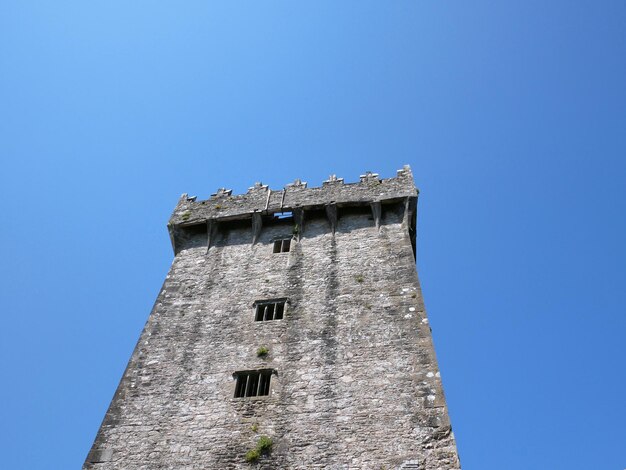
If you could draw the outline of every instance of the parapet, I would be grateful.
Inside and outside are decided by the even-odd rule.
[[[354,206],[379,205],[384,202],[399,202],[404,200],[414,209],[419,191],[415,186],[410,166],[406,165],[398,171],[394,178],[380,179],[378,174],[370,172],[360,176],[360,181],[353,183],[344,183],[343,179],[332,175],[318,187],[308,188],[307,183],[298,179],[279,190],[273,190],[261,183],[256,183],[244,194],[232,195],[232,190],[220,188],[206,200],[198,201],[196,197],[191,197],[186,194],[182,195],[168,223],[174,251],[177,252],[176,238],[181,231],[194,226],[226,222],[235,220],[252,219],[252,225],[262,217],[279,213],[292,212],[302,217],[305,211]]]

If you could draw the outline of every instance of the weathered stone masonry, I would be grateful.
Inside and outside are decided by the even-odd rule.
[[[245,194],[234,196],[223,188],[204,202],[183,194],[168,224],[176,257],[131,358],[83,468],[98,470],[160,469],[311,468],[350,469],[460,469],[415,266],[415,217],[417,193],[409,167],[403,168],[396,177],[382,180],[370,172],[352,185],[333,177],[316,189],[298,181],[276,192],[258,183]],[[268,396],[235,398],[236,371],[272,370]],[[283,319],[255,322],[255,301],[286,299]],[[272,438],[272,452],[249,464],[244,457],[262,436]],[[288,252],[273,253],[274,240],[292,239]],[[256,354],[262,345],[270,351],[264,357]]]

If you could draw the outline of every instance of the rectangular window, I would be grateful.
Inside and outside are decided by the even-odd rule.
[[[281,220],[288,219],[292,219],[293,217],[293,212],[291,211],[285,211],[283,212],[275,212],[274,214],[274,218],[277,219]]]
[[[274,241],[273,253],[279,253],[288,252],[290,251],[291,239],[281,239],[283,240],[278,240]]]
[[[272,370],[259,370],[257,371],[244,371],[235,373],[236,379],[235,393],[234,397],[237,398],[250,397],[265,396],[269,395]]]
[[[286,300],[278,300],[276,301],[271,301],[257,302],[256,304],[255,321],[259,321],[282,320],[284,315],[285,306]]]

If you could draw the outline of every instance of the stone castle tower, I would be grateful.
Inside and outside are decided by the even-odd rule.
[[[204,202],[183,194],[168,224],[175,255],[173,263],[83,467],[96,470],[227,469],[460,469],[459,463],[415,266],[415,235],[417,192],[409,166],[387,180],[369,172],[351,185],[333,176],[316,189],[299,180],[277,191],[257,182],[246,194],[234,196],[223,188]]]

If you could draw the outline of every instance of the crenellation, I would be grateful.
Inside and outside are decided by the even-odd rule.
[[[219,187],[215,194],[211,194],[210,199],[220,199],[226,197],[228,197],[232,195],[232,189],[220,188]]]
[[[344,178],[338,178],[335,174],[331,174],[328,179],[324,181],[322,186],[333,185],[340,184],[344,184]]]
[[[186,226],[202,223],[208,219],[215,218],[229,219],[250,217],[256,211],[267,213],[300,207],[304,209],[323,207],[328,204],[367,204],[372,201],[417,197],[418,192],[414,185],[411,171],[409,167],[398,170],[396,178],[380,179],[376,173],[368,172],[360,177],[360,181],[355,183],[344,183],[343,179],[333,175],[319,187],[309,188],[307,184],[298,179],[281,190],[273,191],[268,186],[258,182],[248,189],[247,193],[233,196],[231,190],[220,189],[207,200],[191,200],[185,195],[179,202],[170,219],[169,226]]]
[[[268,185],[265,185],[261,182],[255,182],[253,186],[248,188],[248,192],[262,191],[269,190]]]
[[[360,181],[361,183],[374,184],[378,184],[382,182],[379,178],[379,174],[378,173],[374,173],[370,171],[367,171],[364,175],[360,175]]]
[[[295,189],[298,188],[304,189],[307,188],[308,183],[307,182],[303,182],[301,179],[297,178],[293,183],[290,183],[285,186],[285,188]]]

